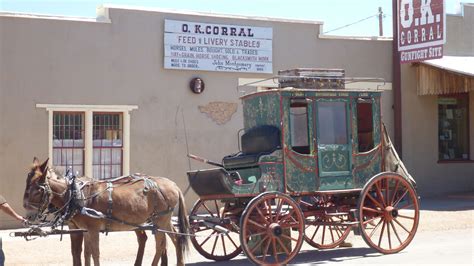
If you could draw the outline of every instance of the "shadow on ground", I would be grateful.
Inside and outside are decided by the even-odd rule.
[[[291,262],[291,264],[307,264],[311,263],[312,265],[325,264],[343,261],[348,261],[365,257],[373,257],[384,256],[373,249],[366,247],[362,248],[341,248],[329,250],[321,250],[301,251]],[[240,254],[239,256],[229,261],[215,262],[208,262],[210,261],[195,263],[187,263],[187,265],[206,265],[221,266],[219,265],[233,266],[248,265],[250,264],[246,257]]]

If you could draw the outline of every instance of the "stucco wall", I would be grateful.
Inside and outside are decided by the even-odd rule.
[[[417,181],[419,192],[422,196],[427,196],[454,192],[474,190],[474,161],[464,162],[438,163],[438,96],[417,96],[416,91],[416,67],[410,64],[403,64],[401,73],[402,81],[401,85],[402,91],[402,113],[403,159],[408,169]],[[474,36],[474,5],[465,5],[464,17],[459,16],[447,15],[447,34],[448,38],[444,50],[444,55],[474,55],[474,48],[473,44]],[[474,159],[474,134],[474,96],[471,91],[469,97],[470,149],[470,159]]]
[[[163,37],[164,19],[171,19],[226,24],[273,27],[273,71],[298,67],[326,67],[345,68],[348,76],[376,76],[391,81],[391,41],[319,39],[319,24],[273,20],[172,13],[111,8],[109,12],[110,23],[93,21],[11,16],[0,16],[0,75],[0,122],[0,161],[2,172],[0,179],[0,192],[11,201],[15,208],[22,211],[21,202],[27,168],[35,155],[44,160],[48,154],[48,116],[46,110],[34,107],[38,103],[53,104],[138,105],[138,110],[131,111],[131,172],[138,172],[168,177],[176,181],[184,191],[188,185],[184,172],[189,170],[184,125],[187,130],[187,141],[190,152],[219,162],[223,156],[237,151],[237,131],[243,126],[242,111],[237,90],[238,78],[259,78],[267,75],[201,71],[171,70],[163,69]],[[205,105],[214,101],[240,103],[237,112],[227,124],[218,125],[198,110],[198,105]],[[187,84],[194,76],[200,76],[207,86],[203,94],[197,95],[190,92]],[[0,213],[0,228],[16,225],[8,218]],[[189,208],[196,197],[190,191],[186,197]],[[209,166],[192,161],[191,168],[196,169]]]

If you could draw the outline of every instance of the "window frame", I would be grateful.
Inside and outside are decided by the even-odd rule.
[[[437,139],[438,143],[437,147],[438,153],[437,157],[438,163],[459,163],[472,162],[471,149],[470,144],[471,146],[470,136],[471,132],[470,123],[470,97],[469,93],[457,93],[455,94],[448,94],[438,95],[436,99],[437,103],[436,105],[437,111]],[[466,154],[468,155],[466,159],[455,158],[457,159],[441,159],[439,155],[440,155],[440,130],[439,125],[440,121],[439,104],[439,98],[451,98],[462,99],[466,100],[466,118],[467,142],[466,146],[467,150]]]
[[[36,108],[44,108],[48,113],[48,152],[49,158],[53,158],[53,112],[84,112],[85,116],[84,161],[84,176],[93,177],[93,113],[122,113],[123,133],[122,165],[122,175],[130,175],[130,112],[139,108],[135,105],[79,105],[57,104],[36,104]],[[50,160],[48,165],[52,166],[52,160]]]

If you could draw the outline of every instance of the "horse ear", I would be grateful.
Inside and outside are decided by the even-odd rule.
[[[42,173],[44,173],[46,169],[48,164],[49,159],[48,157],[42,165],[41,163],[40,169]]]
[[[37,157],[34,157],[33,162],[33,166],[35,166],[36,167],[40,165],[40,163]]]

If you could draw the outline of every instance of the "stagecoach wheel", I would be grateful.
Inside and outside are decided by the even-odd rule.
[[[238,220],[237,218],[233,219],[227,214],[226,206],[219,200],[198,200],[195,204],[191,212],[189,221],[190,223],[190,232],[196,235],[196,237],[191,237],[191,241],[194,247],[201,255],[210,260],[219,261],[229,260],[240,254],[242,250],[239,241],[239,235],[237,232]],[[216,224],[230,231],[228,234],[222,234],[222,230],[217,230],[211,227]],[[223,221],[224,218],[229,218],[226,220],[231,222],[224,225],[224,222],[220,223],[217,221]]]
[[[382,173],[373,177],[366,185],[361,193],[358,209],[359,219],[359,224],[364,241],[371,247],[382,253],[387,254],[395,253],[404,249],[413,239],[417,229],[419,221],[419,201],[415,190],[411,184],[403,177],[394,173]]]
[[[304,218],[301,210],[298,204],[290,197],[278,192],[266,192],[253,199],[248,205],[244,211],[241,218],[241,230],[240,239],[243,251],[249,260],[258,265],[281,265],[286,264],[292,260],[299,252],[303,243],[304,229]]]
[[[341,223],[347,220],[347,215],[342,214],[340,215],[328,216],[324,214],[320,216],[315,215],[306,217],[305,224],[305,233],[304,238],[307,243],[316,248],[321,249],[328,249],[335,248],[345,240],[351,231],[351,227],[346,225],[342,225]]]

